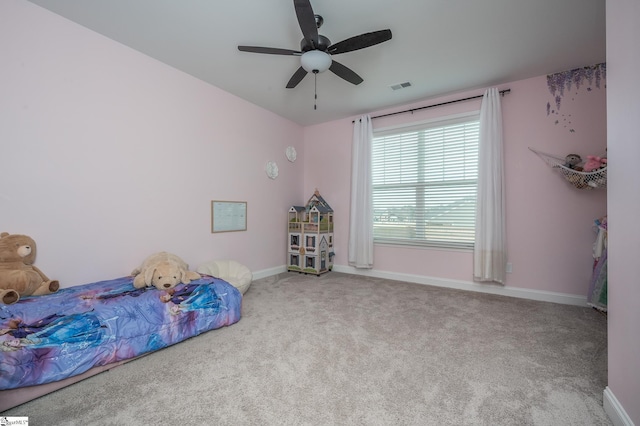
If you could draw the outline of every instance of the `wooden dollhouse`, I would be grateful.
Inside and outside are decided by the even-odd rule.
[[[334,256],[333,247],[333,210],[316,190],[305,206],[292,206],[288,212],[288,258],[287,265],[288,271],[295,271],[300,273],[320,275],[332,269]]]

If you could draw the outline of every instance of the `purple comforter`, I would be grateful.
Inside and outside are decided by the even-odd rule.
[[[192,282],[188,285],[177,285],[171,292],[158,290],[154,287],[134,289],[132,276],[62,289],[51,295],[24,298],[14,305],[0,305],[0,390],[48,383],[80,374],[92,368],[128,359],[163,348],[204,332],[235,323],[240,319],[242,295],[235,287],[220,279],[204,275],[201,279]]]

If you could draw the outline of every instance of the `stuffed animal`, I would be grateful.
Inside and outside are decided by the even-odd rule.
[[[607,160],[606,158],[602,158],[597,156],[593,156],[589,155],[588,157],[587,155],[587,160],[583,167],[583,171],[586,172],[590,172],[595,171],[606,166]]]
[[[0,303],[9,304],[17,302],[21,296],[42,295],[53,293],[59,289],[59,281],[51,280],[33,265],[36,255],[36,242],[30,237],[25,235],[11,234],[4,232],[0,234]]]
[[[581,157],[577,154],[569,154],[565,157],[565,161],[564,166],[568,168],[575,169],[578,164],[582,161]]]
[[[179,257],[173,254],[166,252],[160,252],[150,256],[144,260],[141,266],[133,270],[131,275],[135,276],[133,284],[135,288],[141,288],[152,285],[161,290],[166,290],[175,287],[178,283],[188,284],[193,280],[201,278],[200,274],[188,270],[188,265]]]
[[[587,184],[587,180],[586,180],[584,175],[582,174],[575,173],[571,172],[570,174],[565,175],[566,180],[568,181],[577,188],[580,189],[585,188]]]

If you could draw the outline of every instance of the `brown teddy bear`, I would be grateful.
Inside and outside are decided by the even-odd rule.
[[[21,296],[42,295],[53,293],[59,289],[59,281],[51,280],[33,265],[36,255],[36,243],[31,237],[25,235],[11,234],[4,232],[0,234],[0,303],[9,304],[17,302]]]
[[[161,290],[166,290],[175,287],[178,283],[188,284],[193,280],[201,278],[200,274],[188,270],[188,266],[182,259],[175,255],[167,252],[161,252],[152,255],[145,259],[141,266],[133,271],[131,275],[135,276],[133,284],[135,288],[141,288],[152,285]]]

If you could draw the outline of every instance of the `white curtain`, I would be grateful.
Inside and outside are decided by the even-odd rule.
[[[474,280],[484,282],[496,282],[504,285],[506,270],[506,257],[505,213],[503,156],[502,116],[500,94],[496,88],[491,88],[486,91],[483,97],[480,115],[479,160],[479,168],[477,202],[476,219],[476,231],[474,253]]]
[[[371,149],[373,134],[371,119],[369,115],[364,115],[354,123],[352,150],[351,191],[349,240],[348,245],[348,262],[350,266],[369,269],[373,267],[373,229],[371,171]]]

